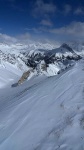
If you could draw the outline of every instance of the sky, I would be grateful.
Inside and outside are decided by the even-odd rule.
[[[84,0],[0,0],[0,40],[9,40],[16,41],[16,39],[27,40],[36,40],[47,41],[49,40],[54,41],[69,41],[78,40],[82,41],[84,38]]]

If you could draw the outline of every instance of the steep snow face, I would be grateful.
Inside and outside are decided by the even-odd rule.
[[[73,57],[74,56],[75,57],[77,55],[70,46],[65,43],[63,44],[61,45],[63,46],[58,47],[60,48],[54,49],[51,51],[56,54],[56,56],[60,57],[64,56],[67,57],[68,56]]]
[[[19,79],[22,75],[24,71],[20,69],[18,69],[20,68],[16,66],[18,65],[13,65],[13,64],[6,62],[2,62],[4,63],[0,64],[0,89],[5,87],[6,86],[11,84],[15,82],[15,80],[18,81],[16,80],[20,80]]]
[[[78,63],[72,68],[61,74],[53,77],[47,78],[43,76],[38,76],[26,82],[20,86],[13,88],[8,87],[1,90],[0,91],[0,150],[29,150],[57,150],[55,149],[62,150],[83,150],[84,148],[84,92],[84,60],[83,60]]]
[[[14,67],[24,72],[26,70],[28,70],[28,66],[18,57],[16,58],[12,57],[9,53],[9,55],[2,55],[0,59],[0,66],[2,66],[6,68],[7,68],[7,64],[8,64],[12,67]]]

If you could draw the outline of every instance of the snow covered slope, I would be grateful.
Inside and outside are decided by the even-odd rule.
[[[25,82],[21,85],[15,88],[7,87],[3,89],[0,89],[0,150],[56,150],[84,150],[84,60],[82,60],[79,62],[73,67],[60,74],[57,76],[47,78],[47,77],[42,76],[38,76],[29,80],[29,81]]]
[[[18,80],[19,80],[19,79],[23,73],[23,71],[22,71],[15,66],[10,64],[11,63],[4,63],[6,64],[2,63],[4,64],[0,66],[0,89],[5,87],[5,86],[9,85]]]

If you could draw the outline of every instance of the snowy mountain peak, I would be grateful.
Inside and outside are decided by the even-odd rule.
[[[69,51],[74,54],[76,53],[73,51],[73,50],[68,44],[64,43],[63,43],[61,47],[62,48],[63,48]]]

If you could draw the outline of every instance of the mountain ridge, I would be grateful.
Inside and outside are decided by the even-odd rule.
[[[29,51],[25,50],[27,51],[21,49],[20,52],[19,50],[16,56],[16,49],[10,53],[8,51],[8,53],[2,50],[2,52],[0,49],[0,65],[3,64],[4,64],[5,67],[6,62],[12,64],[14,68],[15,65],[16,67],[16,68],[22,71],[22,77],[23,79],[23,74],[27,73],[25,72],[30,72],[30,75],[31,77],[35,75],[43,74],[49,76],[53,76],[58,74],[62,71],[66,69],[66,68],[71,66],[74,65],[77,60],[81,59],[81,56],[76,53],[68,44],[64,43],[58,48],[57,48],[50,50],[41,49]],[[29,76],[28,74],[28,78],[30,78]],[[32,69],[33,71],[33,72],[31,71]],[[19,46],[21,46],[20,44]],[[25,76],[24,77],[25,79]]]

